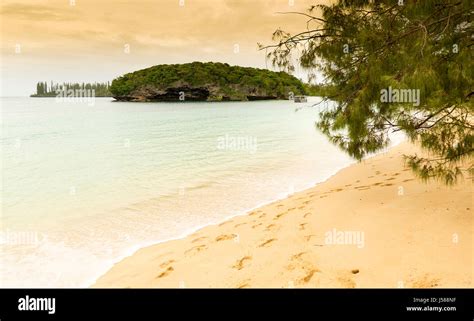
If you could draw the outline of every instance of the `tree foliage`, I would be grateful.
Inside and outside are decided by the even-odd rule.
[[[217,92],[224,96],[233,97],[239,101],[246,98],[238,96],[243,92],[249,92],[254,91],[263,95],[274,96],[281,99],[288,98],[288,94],[292,92],[296,95],[305,93],[305,88],[302,82],[293,76],[285,72],[275,72],[267,70],[247,67],[233,66],[222,63],[211,63],[194,62],[185,64],[158,65],[145,69],[126,74],[118,78],[113,80],[110,90],[115,97],[126,96],[131,94],[135,91],[148,87],[165,90],[171,87],[185,86],[195,88],[218,88]]]
[[[274,34],[275,44],[263,47],[275,66],[292,70],[294,61],[303,67],[323,75],[325,84],[324,97],[336,102],[336,107],[322,111],[316,126],[333,142],[358,160],[388,145],[390,132],[403,131],[411,141],[419,143],[429,156],[423,157],[415,155],[405,156],[408,163],[422,179],[438,178],[449,184],[454,183],[462,174],[461,162],[467,163],[472,176],[474,91],[473,28],[472,18],[474,10],[473,0],[390,0],[372,1],[364,0],[344,1],[340,0],[333,4],[313,6],[306,12],[293,12],[307,19],[307,29],[297,34],[290,34],[278,29]],[[409,99],[382,99],[389,89],[419,94],[419,103]]]
[[[31,97],[55,97],[58,95],[58,91],[68,91],[69,89],[78,90],[94,90],[95,97],[111,97],[110,87],[109,82],[105,83],[55,83],[51,81],[50,85],[48,86],[47,82],[38,82],[36,86],[36,93],[31,95]]]

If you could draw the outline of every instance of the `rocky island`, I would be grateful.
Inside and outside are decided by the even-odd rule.
[[[159,65],[126,74],[113,80],[110,89],[113,97],[118,101],[148,102],[159,101],[243,101],[281,99],[287,99],[292,95],[306,95],[305,85],[295,77],[284,72],[277,72],[247,67],[231,66],[225,63],[209,63],[194,62],[185,64]]]

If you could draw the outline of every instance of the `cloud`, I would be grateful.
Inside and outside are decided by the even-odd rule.
[[[27,20],[31,22],[40,21],[67,21],[73,19],[74,15],[67,11],[53,6],[40,5],[36,4],[11,3],[2,5],[0,13],[3,17],[11,17],[17,19]]]
[[[41,75],[49,79],[74,79],[72,72],[81,73],[86,72],[78,66],[86,65],[91,76],[90,81],[94,81],[97,73],[109,76],[160,63],[175,63],[195,61],[219,61],[234,64],[265,67],[264,53],[257,50],[257,42],[271,44],[271,35],[278,28],[291,32],[298,32],[306,27],[306,20],[300,16],[276,14],[282,11],[303,11],[324,0],[294,0],[294,6],[287,0],[184,0],[184,6],[179,6],[179,0],[76,0],[76,6],[71,6],[68,0],[3,0],[0,9],[2,42],[0,46],[3,62],[19,79],[30,79],[34,70],[42,70]],[[22,49],[21,56],[15,53],[15,44],[20,44]],[[124,54],[124,47],[128,43],[131,48],[130,54]],[[234,53],[234,44],[239,44],[239,54]],[[44,66],[48,67],[48,75],[44,71]]]
[[[278,28],[288,29],[305,28],[304,20],[299,17],[274,14],[279,11],[305,10],[315,0],[294,0],[297,5],[291,7],[288,0],[185,0],[184,6],[180,6],[178,0],[140,0],[118,1],[104,0],[100,1],[84,0],[77,1],[75,6],[70,6],[68,0],[46,0],[47,5],[35,4],[37,0],[23,0],[23,3],[13,2],[3,5],[1,12],[3,23],[3,36],[5,40],[44,43],[45,47],[59,47],[59,44],[67,44],[67,50],[72,46],[78,50],[85,45],[111,48],[131,42],[144,50],[158,46],[180,49],[187,48],[195,50],[212,46],[228,46],[235,43],[245,46],[256,47],[256,43],[269,41],[273,31]]]

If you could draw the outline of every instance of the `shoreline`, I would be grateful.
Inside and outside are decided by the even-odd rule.
[[[293,194],[288,194],[284,196],[279,196],[269,201],[265,201],[238,213],[227,216],[219,221],[205,224],[190,228],[179,235],[178,236],[161,240],[148,242],[136,245],[124,251],[126,253],[114,259],[109,260],[104,272],[95,277],[91,277],[88,281],[84,282],[84,287],[92,287],[97,281],[117,264],[126,259],[133,256],[134,254],[142,249],[165,243],[184,239],[194,234],[207,227],[217,226],[235,218],[248,215],[253,211],[257,210],[262,207],[267,206],[282,201],[295,194],[302,192],[325,182],[335,176],[341,171],[358,163],[355,159],[350,164],[340,167],[326,177],[319,180],[313,181],[302,188],[294,191]],[[368,159],[386,153],[391,149],[401,144],[407,143],[404,141],[397,141],[390,146],[365,158]]]
[[[255,206],[249,208],[238,213],[227,216],[226,217],[215,222],[203,224],[189,229],[183,232],[178,236],[156,241],[147,242],[133,246],[123,252],[127,253],[113,259],[109,260],[105,269],[106,272],[95,277],[91,277],[88,281],[84,282],[84,287],[93,287],[96,282],[116,265],[122,261],[133,256],[137,252],[146,248],[160,245],[165,243],[182,240],[208,227],[218,226],[232,219],[244,216],[248,216],[251,212],[263,207],[282,201],[293,195],[304,191],[323,183],[327,181],[336,175],[341,171],[358,163],[354,161],[349,164],[336,169],[333,173],[322,179],[307,184],[307,186],[300,189],[296,190],[291,194],[287,194],[286,196],[277,197],[267,202],[262,202]],[[368,157],[369,158],[386,153],[392,148],[404,143],[403,141],[395,144],[375,154]]]
[[[261,235],[267,232],[249,231],[245,231],[242,233],[237,233],[238,229],[234,229],[228,230],[225,226],[232,222],[242,221],[242,226],[248,224],[255,214],[263,211],[270,212],[265,209],[272,208],[277,211],[285,203],[292,201],[298,196],[310,193],[315,194],[313,190],[323,188],[347,176],[347,172],[362,167],[366,167],[371,163],[377,160],[384,159],[392,159],[394,153],[399,153],[403,150],[412,150],[415,148],[408,143],[404,142],[396,146],[391,147],[358,163],[353,163],[336,171],[336,172],[320,182],[313,183],[309,188],[303,189],[285,197],[258,206],[245,212],[228,217],[220,222],[197,227],[190,232],[185,233],[180,237],[173,239],[156,242],[148,246],[137,246],[135,252],[128,256],[124,257],[113,264],[112,268],[98,278],[92,286],[99,287],[181,287],[181,281],[159,282],[158,281],[172,280],[171,274],[178,274],[174,263],[182,260],[192,262],[198,259],[195,263],[202,264],[205,260],[211,258],[203,253],[211,245],[198,241],[212,238],[209,234],[225,233],[216,237],[216,242],[226,241],[230,241],[234,240],[234,242],[221,242],[228,243],[240,244],[244,234],[250,234]],[[166,261],[155,267],[147,269],[146,264],[156,261],[156,253],[162,253],[162,256],[167,257],[161,252],[170,248],[174,250],[170,252],[177,258],[169,259],[166,265]],[[196,277],[187,275],[192,272],[183,267],[181,277],[187,280],[182,282],[187,285],[199,287],[217,286],[210,284],[202,284],[203,279],[198,282],[192,279]],[[158,273],[162,277],[149,278],[145,277],[136,279],[130,275],[136,275],[138,271],[146,271],[147,273]],[[464,275],[464,280],[456,283],[448,283],[452,286],[466,286],[472,283],[472,275],[469,280]],[[355,255],[349,246],[340,246],[337,252],[341,252],[351,256]],[[274,281],[259,284],[257,287],[285,287],[285,283],[276,285]],[[266,247],[266,245],[251,243],[246,245],[248,252],[256,250],[260,247]],[[295,280],[293,285],[291,280],[288,287],[296,286],[295,287],[317,286],[319,285],[301,284]],[[240,286],[228,284],[221,279],[216,285],[220,287],[238,287]],[[397,287],[396,283],[386,284],[381,284],[375,283],[368,286]],[[341,287],[335,282],[325,280],[325,286],[330,287]],[[232,270],[232,274],[226,275],[226,279],[231,279],[239,274]],[[305,210],[298,206],[298,210],[289,207],[288,211],[295,210],[295,214]],[[353,282],[348,282],[344,287],[349,287],[358,286],[358,284]],[[190,247],[192,254],[183,247],[195,244],[198,246]],[[338,229],[329,229],[328,227],[327,231],[337,231],[333,234],[336,236]],[[232,252],[232,245],[226,245],[228,251]],[[316,270],[312,272],[310,279],[317,273]],[[411,184],[421,185],[422,183],[416,181]],[[358,229],[367,234],[366,228]],[[269,238],[270,243],[275,242],[274,238]],[[462,184],[466,190],[468,182]],[[341,220],[336,215],[334,221]],[[304,227],[310,223],[300,223]],[[322,247],[326,245],[317,244],[316,247]],[[311,214],[312,217],[316,213],[310,212],[305,214]],[[253,257],[249,255],[244,255],[243,260],[247,257]],[[257,225],[263,225],[257,219]],[[246,284],[250,287],[256,287],[252,284]],[[360,273],[351,272],[350,274],[356,275]],[[221,236],[224,240],[217,241]],[[192,269],[192,264],[188,264],[190,269]],[[229,269],[227,264],[223,269]],[[362,283],[361,287],[368,287]],[[472,249],[470,255],[472,262]],[[275,214],[278,217],[278,213],[273,213],[269,215]],[[293,229],[290,229],[292,233],[295,233]],[[442,187],[436,186],[437,190]],[[465,247],[462,252],[466,252]],[[351,271],[359,270],[355,268]],[[258,278],[258,274],[253,276]],[[409,181],[414,180],[410,177]],[[346,278],[351,279],[350,275]],[[308,199],[307,203],[312,201]],[[269,224],[270,227],[275,224]],[[401,173],[405,174],[406,170]],[[321,241],[317,243],[325,243]],[[281,244],[285,246],[289,244]]]

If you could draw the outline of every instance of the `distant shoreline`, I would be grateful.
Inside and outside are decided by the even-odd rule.
[[[57,98],[57,96],[55,95],[31,95],[26,97],[35,98]],[[106,96],[96,95],[95,98],[114,98],[111,96]],[[81,96],[73,96],[69,98],[81,98]]]
[[[131,101],[119,100],[112,96],[93,96],[96,98],[109,98],[113,99],[113,102],[122,102],[145,103],[218,103],[241,102],[248,102],[271,101],[286,101],[289,99],[281,99],[277,98],[267,99],[243,100],[218,100],[212,101],[200,100],[196,101],[190,100],[186,100],[182,101],[178,100],[171,100],[163,101],[159,100],[155,101],[150,100],[144,101]],[[28,96],[19,96],[26,98],[57,98],[57,96],[37,95],[32,95]],[[69,98],[83,98],[80,96],[74,96],[72,97],[66,97]],[[18,97],[3,97],[1,98],[16,98]],[[320,97],[318,96],[304,96],[307,97]],[[294,100],[289,100],[292,101]]]

